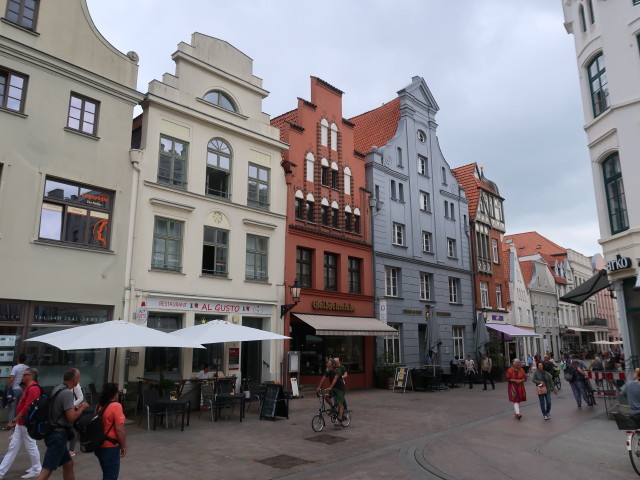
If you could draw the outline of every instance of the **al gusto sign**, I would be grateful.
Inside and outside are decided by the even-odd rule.
[[[272,315],[272,307],[267,305],[257,305],[234,303],[212,302],[207,302],[177,299],[166,299],[148,298],[146,302],[147,309],[166,310],[175,310],[203,312],[222,313],[256,314],[263,315]]]

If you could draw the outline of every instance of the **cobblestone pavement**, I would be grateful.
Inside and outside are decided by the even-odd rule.
[[[615,422],[607,421],[603,405],[578,410],[566,383],[558,397],[553,397],[551,421],[543,420],[532,385],[527,385],[529,400],[522,408],[523,420],[516,421],[506,394],[506,384],[498,384],[496,390],[456,388],[445,391],[401,393],[378,389],[348,392],[348,401],[353,413],[351,426],[345,428],[328,425],[318,434],[311,429],[311,420],[319,405],[314,393],[306,389],[307,398],[290,400],[290,419],[259,420],[257,404],[251,405],[244,421],[240,424],[237,410],[223,415],[217,423],[211,423],[210,412],[195,412],[184,432],[177,428],[146,430],[146,421],[127,426],[129,454],[122,462],[120,479],[178,479],[184,477],[211,479],[324,479],[328,478],[361,479],[511,479],[522,480],[548,478],[559,480],[593,478],[630,479],[635,477],[625,446],[625,434],[617,430]],[[74,457],[76,478],[80,480],[102,478],[95,455],[79,453]],[[18,479],[29,465],[26,453],[22,449],[5,479]],[[0,452],[6,451],[10,433],[0,431]],[[56,472],[51,478],[62,478],[61,472]]]

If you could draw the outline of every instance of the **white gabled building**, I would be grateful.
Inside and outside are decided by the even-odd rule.
[[[281,152],[287,148],[279,139],[279,130],[270,126],[268,116],[262,112],[262,101],[269,93],[262,88],[262,80],[252,74],[252,60],[227,42],[195,32],[190,44],[180,43],[172,57],[176,65],[175,74],[164,73],[162,80],[151,81],[143,104],[143,114],[134,121],[133,147],[139,148],[134,197],[136,207],[133,220],[132,253],[125,298],[127,315],[131,315],[145,302],[149,312],[148,327],[173,330],[217,319],[283,334],[278,307],[284,297],[283,276],[286,209],[286,185],[280,166]],[[259,381],[280,379],[282,342],[209,344],[207,350],[149,348],[140,352],[140,361],[127,372],[129,378],[154,376],[161,372],[174,377],[189,378],[205,364],[211,364],[212,371]]]

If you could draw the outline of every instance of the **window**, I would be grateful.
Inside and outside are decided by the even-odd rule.
[[[454,204],[445,200],[444,203],[445,214],[445,218],[447,218],[451,220],[455,220],[455,215]]]
[[[34,31],[37,18],[37,14],[39,6],[39,0],[8,0],[5,18],[11,22]]]
[[[314,208],[314,201],[308,197],[306,203],[306,220],[309,222],[314,222],[314,213],[315,215]]]
[[[111,216],[113,209],[113,192],[71,182],[46,178],[40,221],[39,238],[79,246],[104,249],[109,249],[110,239]]]
[[[298,247],[296,251],[296,277],[301,287],[310,288],[312,287],[312,250]]]
[[[228,244],[229,232],[225,230],[213,228],[205,225],[204,230],[203,259],[202,260],[202,274],[220,276],[227,276],[228,270]]]
[[[491,249],[489,233],[489,227],[479,222],[476,222],[475,227],[476,260],[478,270],[487,273],[492,273],[492,268]]]
[[[385,358],[392,362],[400,363],[401,357],[400,339],[401,335],[395,336],[384,336],[384,348]],[[400,331],[400,324],[393,324],[389,323],[388,325]]]
[[[587,31],[587,27],[584,9],[583,5],[580,5],[579,9],[579,13],[581,25],[582,27],[582,31],[585,32]]]
[[[432,236],[431,232],[423,231],[422,232],[422,251],[427,253],[431,253],[432,251]]]
[[[182,349],[174,347],[149,347],[145,349],[144,358],[144,372],[157,374],[158,371],[178,371],[181,364],[180,359]],[[182,328],[182,315],[176,314],[154,313],[150,312],[147,321],[147,327],[155,329],[167,333],[178,330]]]
[[[403,246],[404,244],[404,225],[397,223],[393,223],[393,233],[392,242],[394,245],[398,245]]]
[[[628,229],[629,225],[624,188],[620,166],[618,153],[615,153],[606,158],[602,165],[603,171],[603,176],[608,208],[611,231],[612,235]]]
[[[231,165],[232,155],[230,147],[223,140],[215,138],[208,143],[207,152],[206,183],[206,194],[225,198],[229,198]]]
[[[329,186],[330,184],[330,170],[328,161],[324,158],[323,158],[321,162],[321,184],[324,186]]]
[[[326,290],[337,291],[337,255],[330,253],[324,253],[324,289]]]
[[[337,146],[338,140],[338,129],[337,127],[333,122],[330,127],[331,136],[330,141],[331,139],[331,150],[336,151],[338,150]]]
[[[397,297],[398,295],[398,269],[391,267],[385,267],[385,290],[386,296]]]
[[[431,209],[430,204],[430,193],[421,191],[419,194],[419,200],[420,210],[424,212],[430,212]]]
[[[441,167],[442,183],[443,185],[447,185],[447,180],[446,171],[445,167]]]
[[[24,97],[26,90],[28,77],[12,71],[6,70],[2,67],[0,67],[0,108],[11,110],[18,112],[23,112],[24,108]]]
[[[165,184],[185,189],[187,185],[186,176],[188,156],[188,143],[165,136],[160,136],[160,148],[158,172],[158,183]]]
[[[420,272],[420,300],[431,300],[431,274]]]
[[[315,162],[313,154],[309,152],[306,156],[306,181],[310,182],[314,182],[314,170]]]
[[[500,284],[496,284],[496,308],[501,309],[503,308],[502,295],[501,286]]]
[[[360,234],[360,225],[361,223],[360,218],[360,214],[358,209],[354,209],[354,227],[353,232],[357,234]]]
[[[422,130],[418,130],[417,133],[417,138],[420,143],[425,143],[426,141],[426,135]]]
[[[489,308],[490,306],[489,301],[488,282],[481,281],[480,284],[480,290],[481,304],[482,308]]]
[[[420,155],[418,155],[418,173],[421,175],[428,176],[428,161],[427,157]]]
[[[362,260],[358,258],[348,257],[348,273],[349,293],[356,294],[361,294],[361,268]]]
[[[326,368],[324,359],[334,356],[336,352],[340,352],[340,359],[343,364],[349,365],[349,372],[363,372],[365,364],[364,349],[364,337],[354,336],[317,336],[314,328],[302,323],[292,325],[291,338],[292,349],[301,350],[300,367],[300,374],[322,375]]]
[[[456,240],[451,238],[447,238],[447,254],[449,258],[457,258]]]
[[[590,21],[592,25],[593,24],[595,23],[595,17],[594,13],[592,0],[588,0],[588,5],[590,17]]]
[[[391,199],[393,200],[397,200],[396,189],[396,182],[393,180],[390,181],[391,195]]]
[[[492,239],[491,241],[492,245],[493,257],[493,262],[497,264],[499,263],[499,256],[498,243],[497,239]]]
[[[246,268],[245,277],[247,280],[268,281],[268,238],[250,234],[247,234],[246,255]]]
[[[399,202],[405,203],[404,202],[404,185],[401,183],[399,183],[398,185],[398,189],[399,199],[398,197]]]
[[[96,124],[98,115],[99,102],[77,94],[72,93],[70,99],[67,128],[91,135],[95,135],[97,126]]]
[[[350,210],[345,210],[345,231],[350,232],[354,231],[353,230],[353,216]]]
[[[152,268],[161,270],[180,271],[182,267],[181,262],[181,258],[184,222],[160,217],[155,217],[153,245],[152,260]]]
[[[295,209],[295,218],[300,220],[304,220],[304,213],[305,215],[304,206],[304,200],[301,198],[296,197],[295,200],[294,211]]]
[[[238,111],[236,106],[232,99],[226,94],[220,91],[215,90],[207,93],[203,98],[203,100],[227,110],[231,111],[236,112]]]
[[[321,221],[323,226],[330,226],[329,219],[329,206],[327,205],[321,205]]]
[[[450,216],[451,220],[455,220],[455,214],[454,205],[451,201],[450,206]]]
[[[331,208],[331,222],[332,228],[337,229],[339,228],[339,218],[338,214],[339,212],[338,208]]]
[[[344,193],[347,195],[351,195],[351,171],[349,167],[345,167],[344,170]]]
[[[458,291],[459,289],[459,279],[451,277],[450,276],[448,280],[449,296],[449,302],[452,303],[458,303],[459,301]]]
[[[600,54],[587,66],[589,82],[594,117],[598,116],[609,108],[610,102],[607,77],[604,62],[604,56]]]
[[[397,150],[397,166],[402,168],[403,166],[403,160],[402,153],[402,149],[398,147]]]
[[[264,209],[268,209],[269,205],[269,169],[250,163],[248,167],[248,205]]]
[[[333,162],[332,161],[331,168],[331,188],[336,189],[338,188],[338,181],[339,171],[337,163]]]
[[[322,119],[321,122],[320,126],[321,134],[321,145],[323,146],[327,146],[328,144],[328,129],[329,125],[326,119]]]
[[[454,356],[460,359],[465,359],[464,346],[464,327],[460,326],[453,326],[452,329],[453,353]]]

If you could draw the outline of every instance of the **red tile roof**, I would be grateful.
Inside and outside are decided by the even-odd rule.
[[[519,262],[525,284],[528,285],[531,281],[533,274],[533,261],[529,260],[527,261],[521,261]]]
[[[490,193],[499,197],[499,193],[481,180],[477,178],[475,174],[477,167],[477,163],[473,163],[453,169],[452,172],[465,191],[466,197],[469,201],[469,214],[471,219],[474,220],[476,215],[478,202],[480,195],[480,190],[485,190]]]
[[[354,142],[355,149],[365,153],[370,152],[372,146],[382,147],[388,143],[393,137],[397,130],[400,117],[400,99],[396,98],[378,108],[349,119],[355,125]]]
[[[566,250],[535,231],[505,236],[504,239],[511,239],[516,248],[518,257],[539,254],[547,263],[556,283],[564,284],[568,283],[566,279],[556,275],[554,269],[556,262],[562,262],[567,258],[567,254]]]

